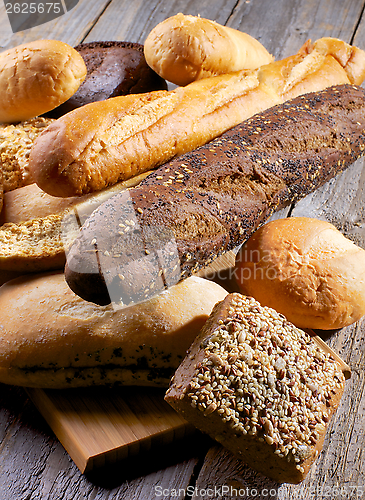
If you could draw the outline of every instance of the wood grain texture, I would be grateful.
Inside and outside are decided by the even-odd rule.
[[[117,388],[113,390],[106,388],[92,388],[94,389],[68,390],[60,391],[54,390],[28,389],[28,394],[81,471],[88,472],[98,467],[102,467],[152,450],[159,446],[164,446],[183,439],[194,432],[194,428],[175,412],[164,400],[164,390],[157,390],[142,388]]]
[[[113,0],[88,35],[86,41],[101,40],[109,39],[126,40],[143,43],[150,31],[161,21],[180,12],[185,14],[198,15],[212,19],[224,25],[236,4],[236,0],[224,0],[217,2],[213,2],[210,0],[202,0],[198,1],[194,0],[175,0],[167,2],[163,0],[134,0],[133,2],[127,1]],[[123,18],[123,22],[119,21]]]
[[[6,14],[4,2],[0,2],[0,52],[20,44],[39,39],[57,39],[74,46],[81,42],[98,19],[111,0],[80,0],[76,7],[66,14],[54,20],[39,26],[13,34]]]
[[[365,248],[365,207],[364,203],[365,195],[365,159],[361,158],[339,175],[327,183],[321,188],[312,193],[298,203],[292,211],[291,216],[299,217],[301,216],[312,217],[328,221],[333,224],[347,237],[363,248]]]

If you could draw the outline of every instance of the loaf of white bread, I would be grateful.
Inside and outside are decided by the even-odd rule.
[[[271,307],[285,315],[293,323],[300,328],[325,329],[323,330],[342,328],[355,322],[365,315],[365,250],[357,246],[327,221],[301,217],[290,217],[269,222],[260,228],[245,242],[237,256],[234,276],[240,291],[244,294],[254,297],[263,305]]]
[[[263,66],[257,70],[244,71],[203,79],[171,91],[159,91],[143,94],[118,97],[87,105],[68,114],[51,124],[36,140],[30,154],[29,167],[32,177],[42,190],[54,196],[75,196],[102,189],[107,186],[162,164],[173,157],[192,150],[206,143],[254,114],[298,95],[326,88],[331,85],[351,83],[361,84],[365,75],[365,52],[336,39],[323,38],[312,44],[307,42],[296,55]]]
[[[87,71],[83,58],[74,48],[63,42],[55,40],[39,40],[23,44],[0,53],[0,122],[16,122],[26,120],[37,116],[53,109],[71,97],[77,90],[85,78]]]
[[[144,44],[144,52],[147,63],[161,76],[167,80],[177,85],[186,85],[196,80],[204,78],[246,69],[255,69],[265,64],[272,62],[273,58],[258,40],[243,32],[200,17],[178,13],[177,15],[167,18],[156,26],[148,35]]]
[[[109,384],[168,386],[170,379],[191,343],[204,324],[214,305],[225,297],[227,292],[217,284],[202,278],[193,277],[169,289],[151,300],[123,309],[115,310],[110,306],[99,306],[82,300],[71,291],[65,282],[63,272],[56,272],[17,278],[0,287],[0,382],[8,384],[36,387],[62,388]]]

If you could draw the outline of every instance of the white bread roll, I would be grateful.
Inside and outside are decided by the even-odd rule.
[[[114,383],[129,385],[157,385],[168,386],[170,378],[185,355],[187,349],[204,324],[215,304],[226,296],[227,292],[217,284],[202,278],[192,277],[172,287],[161,294],[143,303],[114,311],[111,306],[100,306],[84,301],[74,294],[65,282],[63,273],[59,272],[18,278],[7,283],[0,288],[0,383],[37,387],[62,388]]]
[[[263,305],[271,307],[283,314],[298,327],[329,330],[345,327],[360,319],[365,313],[365,251],[346,238],[331,224],[325,221],[302,217],[271,221],[259,229],[243,246],[237,256],[234,276],[241,292],[253,297]]]
[[[144,51],[146,60],[150,67],[166,80],[178,85],[186,85],[196,80],[221,74],[247,69],[254,69],[271,62],[273,58],[260,42],[246,33],[224,26],[207,19],[179,13],[158,24],[150,33],[144,43]]]
[[[85,78],[87,73],[86,66],[82,57],[76,50],[67,44],[56,40],[39,40],[27,43],[8,50],[0,54],[0,122],[14,122],[26,120],[44,113],[53,109],[71,97],[76,91]]]
[[[42,190],[34,183],[5,193],[3,203],[3,209],[0,214],[0,225],[7,223],[13,223],[17,224],[38,217],[45,217],[49,215],[61,212],[80,202],[84,197],[57,198],[49,195]]]

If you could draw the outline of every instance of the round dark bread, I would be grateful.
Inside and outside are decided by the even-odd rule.
[[[83,83],[75,94],[67,101],[47,114],[49,117],[57,118],[74,109],[89,103],[123,95],[148,92],[156,90],[167,90],[167,82],[151,69],[146,62],[143,51],[143,44],[123,41],[99,41],[79,44],[75,48],[84,59],[87,69],[87,75]]]

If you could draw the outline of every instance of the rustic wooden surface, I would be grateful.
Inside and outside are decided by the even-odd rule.
[[[365,497],[365,349],[365,320],[356,324],[340,331],[326,333],[322,336],[352,368],[352,379],[347,382],[345,395],[327,436],[323,451],[305,482],[301,486],[279,485],[258,476],[209,439],[198,435],[180,445],[160,447],[141,457],[90,475],[82,475],[54,436],[22,389],[14,387],[0,386],[0,500],[54,500],[58,499],[115,500],[165,498],[236,498],[235,491],[243,498],[270,499],[355,499]],[[306,39],[327,36],[335,36],[365,49],[364,0],[168,0],[80,0],[78,5],[66,15],[44,25],[13,35],[2,3],[0,7],[0,50],[40,38],[55,38],[74,44],[84,41],[113,39],[143,42],[147,34],[158,22],[178,12],[200,15],[249,33],[257,38],[278,58],[294,53]],[[331,221],[350,238],[365,247],[365,224],[364,193],[365,171],[361,159],[346,172],[290,209],[290,215],[313,216]]]

